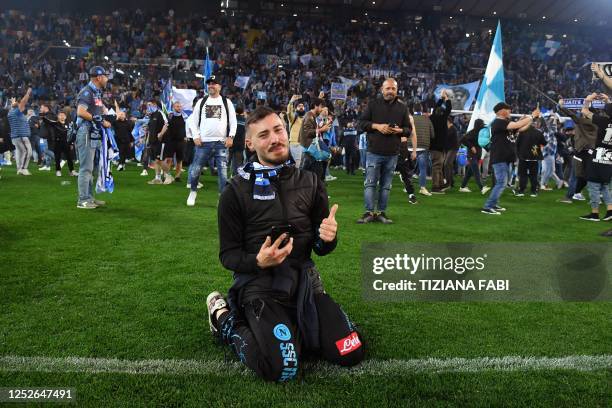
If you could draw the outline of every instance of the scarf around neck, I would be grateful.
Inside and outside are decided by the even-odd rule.
[[[246,180],[250,180],[254,179],[253,192],[253,199],[258,200],[274,200],[276,197],[276,189],[271,182],[275,181],[283,167],[292,167],[296,164],[291,157],[286,162],[280,165],[271,167],[269,166],[265,166],[258,162],[249,162],[238,170],[239,175]]]

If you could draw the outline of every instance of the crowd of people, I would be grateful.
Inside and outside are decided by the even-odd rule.
[[[403,129],[402,149],[396,163],[386,163],[401,175],[410,203],[417,204],[417,195],[442,194],[454,186],[455,175],[461,175],[460,192],[469,193],[468,181],[472,178],[483,195],[492,188],[485,182],[495,163],[490,150],[478,143],[478,135],[485,124],[479,121],[471,132],[466,132],[469,116],[452,114],[447,90],[437,99],[433,93],[436,83],[458,84],[478,80],[482,74],[492,33],[490,29],[469,33],[451,22],[421,23],[408,28],[365,21],[340,24],[310,19],[256,17],[252,16],[209,18],[195,14],[188,17],[137,10],[133,12],[117,11],[109,15],[83,16],[5,11],[0,16],[0,100],[6,108],[0,112],[4,134],[2,148],[7,163],[14,149],[20,174],[29,174],[28,162],[32,157],[44,172],[54,164],[57,176],[66,163],[70,175],[77,176],[73,163],[79,160],[75,136],[70,137],[69,124],[78,120],[78,93],[90,78],[90,61],[104,61],[108,85],[99,89],[101,99],[118,113],[111,121],[120,154],[117,170],[124,171],[126,161],[139,159],[143,177],[151,166],[156,174],[149,184],[181,183],[183,168],[188,168],[187,185],[191,191],[188,205],[194,205],[202,168],[211,167],[219,177],[219,190],[225,185],[228,164],[234,175],[249,154],[244,142],[244,122],[248,112],[263,104],[279,112],[289,132],[291,152],[298,165],[315,172],[322,181],[335,180],[328,167],[343,167],[350,175],[360,168],[372,185],[366,183],[366,219],[391,220],[384,214],[386,186],[378,194],[380,211],[374,212],[373,189],[379,181],[367,177],[367,155],[385,153],[377,147],[372,132],[381,132],[362,124],[383,91],[385,77],[395,77],[395,94],[408,113],[390,127]],[[594,85],[583,62],[604,57],[607,48],[588,36],[565,36],[559,49],[550,59],[531,54],[529,45],[543,35],[536,30],[525,30],[521,23],[508,22],[503,24],[506,71],[506,104],[515,111],[531,111],[541,100],[525,81],[555,97],[585,96]],[[569,188],[563,202],[583,199],[581,192],[586,183],[577,182],[572,159],[575,120],[562,125],[555,114],[521,130],[528,136],[517,138],[518,156],[509,170],[507,182],[522,197],[530,180],[530,196],[546,190],[552,178],[557,188]],[[176,87],[199,89],[193,104],[206,94],[215,107],[206,104],[205,114],[222,121],[212,134],[185,113],[203,106],[162,105],[163,86],[170,77]],[[200,79],[179,74],[201,72],[203,67],[192,62],[210,54],[216,79],[199,87]],[[331,83],[341,78],[351,83],[345,99],[331,99]],[[49,50],[59,45],[84,55],[54,54]],[[236,86],[237,76],[249,76],[248,84]],[[144,122],[137,135],[132,135],[136,121]],[[135,149],[138,144],[147,146],[139,156]],[[65,38],[62,44],[54,44],[49,38]],[[413,177],[419,180],[416,191],[409,180]],[[239,143],[224,142],[238,136]],[[169,68],[159,61],[173,61]]]
[[[87,70],[93,60],[108,67],[111,86],[105,90],[105,97],[119,100],[130,106],[130,114],[144,116],[148,99],[161,90],[160,78],[172,75],[176,86],[201,89],[203,80],[194,77],[194,72],[202,72],[201,64],[207,52],[214,63],[213,70],[222,74],[225,96],[251,110],[265,98],[265,104],[282,111],[293,94],[300,94],[308,101],[322,91],[329,94],[331,85],[341,76],[353,81],[347,100],[339,108],[352,109],[376,95],[385,75],[398,79],[398,94],[408,102],[421,102],[431,109],[435,103],[433,92],[438,83],[461,84],[481,79],[493,32],[484,26],[468,32],[457,19],[433,23],[422,22],[398,26],[394,24],[381,25],[369,20],[341,23],[312,19],[249,16],[212,18],[196,14],[186,16],[137,10],[136,12],[117,11],[109,15],[84,16],[76,14],[63,15],[46,13],[28,14],[4,10],[0,19],[0,103],[24,93],[27,87],[32,87],[32,102],[45,101],[57,106],[74,105],[75,94],[87,80]],[[562,38],[560,32],[554,36],[562,45],[552,57],[544,59],[530,51],[531,42],[547,38],[547,31],[524,27],[528,24],[509,21],[502,25],[507,78],[506,85],[507,102],[517,111],[525,112],[537,102],[534,92],[523,85],[525,81],[557,96],[568,98],[587,94],[592,77],[584,66],[585,62],[607,58],[608,44],[596,39],[596,33],[571,34]],[[234,85],[237,76],[249,76],[249,81],[244,89]],[[57,46],[64,48],[62,53],[53,53]]]

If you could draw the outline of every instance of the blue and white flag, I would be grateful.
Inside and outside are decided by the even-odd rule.
[[[561,43],[557,41],[549,40],[544,41],[537,41],[532,43],[530,49],[531,54],[541,59],[545,60],[555,55],[561,45]]]
[[[350,79],[342,76],[338,76],[338,77],[343,84],[349,89],[358,84],[361,81],[358,79]]]
[[[434,93],[436,100],[440,98],[442,89],[446,89],[452,104],[452,109],[459,110],[470,110],[472,104],[475,99],[480,81],[474,81],[476,82],[456,85],[440,84],[435,88]]]
[[[98,169],[98,176],[96,184],[96,193],[108,192],[111,193],[114,191],[114,182],[111,170],[111,162],[119,154],[118,149],[113,132],[111,128],[105,128],[100,124],[96,124],[97,127],[102,136]]]
[[[266,100],[267,98],[267,92],[263,91],[257,91],[257,99],[260,100]]]
[[[173,92],[172,81],[171,79],[163,80],[163,87],[161,95],[162,110],[166,116],[172,111],[172,96]]]
[[[502,50],[502,35],[499,21],[497,28],[486,69],[471,118],[468,128],[470,131],[474,126],[475,119],[483,119],[487,125],[492,122],[495,117],[495,113],[493,111],[493,107],[500,102],[505,102],[503,57]]]
[[[563,101],[563,107],[572,110],[581,110],[584,104],[584,98],[564,98]],[[604,109],[605,105],[604,101],[600,100],[592,100],[591,106],[596,109]]]
[[[250,79],[250,76],[237,76],[237,77],[234,83],[234,86],[244,89],[246,88]]]
[[[213,63],[210,59],[209,57],[208,46],[206,49],[206,55],[203,66],[203,74],[204,78],[203,80],[204,84],[203,88],[204,88],[206,95],[207,93],[206,81],[209,79],[213,72]]]
[[[132,136],[134,140],[134,146],[135,158],[139,161],[141,161],[142,154],[146,146],[146,127],[150,119],[146,118],[137,120],[134,127],[132,131]]]
[[[192,89],[178,89],[174,87],[172,89],[172,102],[180,102],[183,108],[183,112],[188,116],[190,115],[193,109],[193,102],[197,95],[197,91]]]
[[[346,100],[347,98],[347,86],[343,83],[337,83],[333,82],[335,83],[331,83],[331,87],[330,98],[332,100]]]

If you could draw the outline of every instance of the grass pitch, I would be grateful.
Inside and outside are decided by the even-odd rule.
[[[335,173],[340,179],[329,183],[330,203],[338,203],[339,245],[333,254],[316,260],[327,290],[362,328],[373,367],[395,360],[439,359],[517,356],[532,357],[600,356],[609,362],[590,370],[548,367],[544,369],[494,370],[484,369],[471,372],[400,370],[371,370],[361,375],[322,375],[316,367],[306,371],[300,380],[289,384],[269,384],[224,363],[224,350],[213,343],[207,329],[205,297],[213,289],[228,290],[232,275],[221,267],[218,256],[216,179],[206,175],[194,209],[184,205],[188,192],[183,183],[166,186],[149,186],[133,164],[125,172],[115,174],[116,192],[99,196],[108,202],[107,208],[84,210],[76,209],[76,179],[37,172],[31,177],[16,176],[13,168],[3,168],[0,176],[0,387],[75,387],[79,406],[313,406],[400,406],[423,405],[446,406],[609,406],[611,401],[612,310],[609,303],[394,303],[364,302],[361,292],[360,249],[363,242],[611,242],[597,233],[612,227],[612,223],[589,223],[577,219],[589,211],[587,203],[558,204],[562,192],[542,192],[538,198],[503,196],[501,202],[509,211],[501,216],[488,216],[478,212],[485,199],[478,193],[420,197],[418,206],[409,205],[396,177],[387,214],[396,222],[392,225],[358,225],[354,222],[363,212],[363,177]],[[140,360],[197,360],[219,368],[210,372],[172,373],[75,372],[60,368],[46,373],[24,367],[12,368],[1,359],[6,356]]]

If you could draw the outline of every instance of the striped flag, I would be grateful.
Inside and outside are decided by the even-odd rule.
[[[172,98],[173,94],[172,81],[170,78],[163,81],[163,87],[161,95],[161,100],[162,110],[167,117],[172,110]]]
[[[502,50],[502,36],[500,22],[498,24],[488,62],[475,105],[468,128],[470,131],[474,126],[475,119],[482,119],[488,124],[496,117],[493,108],[498,102],[505,102],[503,57]]]
[[[111,193],[114,191],[114,181],[111,170],[111,162],[118,154],[118,148],[111,128],[105,128],[100,124],[96,124],[102,136],[102,141],[99,153],[100,153],[98,172],[98,176],[96,184],[96,193],[108,192]]]

